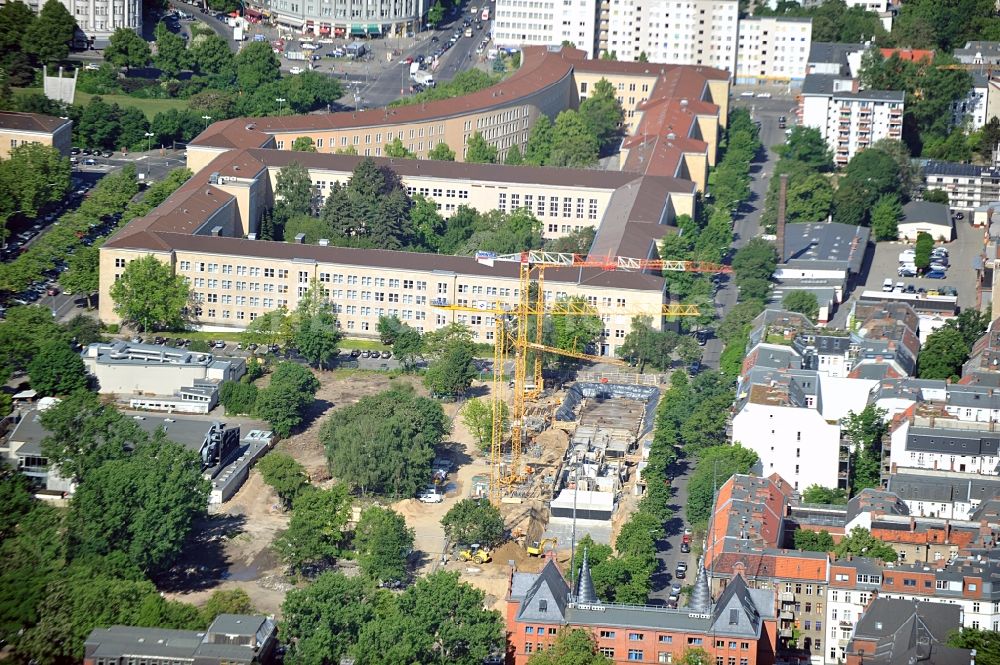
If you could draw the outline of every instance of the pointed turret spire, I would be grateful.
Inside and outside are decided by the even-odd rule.
[[[703,565],[699,561],[699,571],[689,600],[688,607],[689,611],[696,613],[707,613],[710,611],[712,602],[711,593],[707,573]]]
[[[580,573],[576,598],[576,602],[584,604],[596,604],[600,602],[596,594],[590,570],[588,558],[588,551],[585,547],[583,560]]]

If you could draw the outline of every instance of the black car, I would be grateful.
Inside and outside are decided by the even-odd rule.
[[[436,35],[431,37],[431,43],[436,43],[440,41],[438,37]]]
[[[677,579],[686,579],[686,567],[682,568],[679,565],[677,569],[676,569],[674,577]]]
[[[696,340],[699,346],[705,346],[709,338],[709,335],[707,331],[697,331],[695,335]]]
[[[78,147],[72,147],[71,150],[71,155],[78,155],[81,153],[81,149]]]
[[[680,552],[683,553],[690,553],[691,549],[690,544],[686,542],[682,542],[680,546]]]
[[[357,358],[361,356],[361,350],[357,349],[353,349],[349,355],[353,358]]]

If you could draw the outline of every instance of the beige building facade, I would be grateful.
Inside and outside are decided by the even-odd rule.
[[[64,156],[69,156],[72,145],[72,120],[37,114],[2,111],[0,115],[0,159],[7,159],[13,149],[22,145],[33,143],[54,147]]]
[[[258,240],[261,218],[274,206],[277,174],[293,162],[306,167],[317,197],[327,197],[335,183],[345,183],[361,160],[372,159],[381,168],[393,171],[409,194],[432,200],[445,218],[464,205],[482,211],[527,209],[540,221],[544,239],[559,238],[589,226],[597,229],[590,256],[657,257],[657,243],[675,228],[676,215],[694,213],[727,111],[729,74],[712,68],[584,60],[578,49],[526,47],[522,69],[502,83],[464,97],[421,105],[349,113],[232,120],[213,124],[188,145],[187,164],[195,175],[152,213],[129,224],[100,248],[100,320],[118,323],[109,291],[131,260],[149,254],[169,265],[191,285],[190,323],[204,330],[239,330],[264,313],[283,307],[293,310],[312,283],[321,285],[337,312],[338,323],[349,336],[375,336],[378,316],[396,316],[424,333],[454,322],[467,324],[479,342],[492,342],[495,322],[491,313],[496,303],[514,304],[521,294],[517,263],[501,261],[486,266],[469,257],[335,247],[321,239],[316,245]],[[535,119],[573,107],[604,77],[617,89],[626,111],[626,129],[658,140],[646,159],[641,146],[622,150],[629,160],[622,171],[550,168],[461,163],[468,140],[478,131],[503,154],[513,145],[524,147]],[[599,311],[605,324],[599,352],[615,355],[637,314],[658,317],[665,299],[665,282],[660,274],[564,268],[545,272],[544,291],[547,300],[581,296]],[[383,147],[396,138],[420,157],[443,141],[456,152],[456,162],[382,158]],[[317,152],[291,151],[296,138],[311,137]],[[352,147],[358,155],[335,154]]]

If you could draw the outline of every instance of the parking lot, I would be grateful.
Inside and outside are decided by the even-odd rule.
[[[896,242],[880,242],[875,245],[874,256],[870,265],[864,287],[856,289],[852,297],[857,299],[864,290],[881,291],[885,279],[891,279],[894,284],[901,282],[905,285],[913,285],[915,289],[939,289],[943,286],[954,287],[958,292],[958,303],[961,309],[976,307],[976,272],[974,268],[974,261],[982,251],[983,230],[970,226],[967,220],[956,220],[957,239],[943,244],[949,251],[950,268],[945,279],[913,278],[900,277],[897,272],[899,264],[898,256],[905,249],[914,247],[912,243]],[[839,308],[841,314],[851,307],[846,303]]]

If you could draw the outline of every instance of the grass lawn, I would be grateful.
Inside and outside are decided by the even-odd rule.
[[[179,99],[145,99],[135,98],[124,95],[100,95],[107,104],[116,103],[122,107],[137,107],[151,120],[157,113],[175,108],[182,109],[187,108],[187,100]],[[74,102],[79,105],[86,105],[94,95],[77,91]],[[35,93],[41,94],[43,89],[37,88],[13,88],[15,95],[25,95]]]

